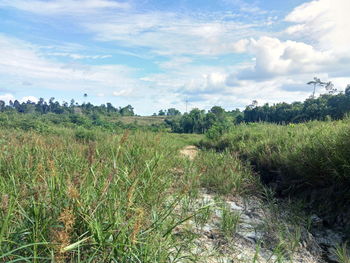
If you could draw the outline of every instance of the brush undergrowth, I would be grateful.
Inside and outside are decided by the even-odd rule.
[[[199,226],[204,226],[214,212],[210,204],[195,205],[202,187],[220,195],[243,195],[251,193],[261,194],[263,189],[256,174],[251,170],[251,164],[260,172],[265,183],[276,183],[281,192],[294,193],[311,189],[326,189],[328,193],[321,196],[332,204],[331,195],[341,193],[343,200],[349,200],[346,190],[350,183],[350,159],[349,120],[334,122],[315,122],[285,126],[266,124],[239,125],[219,138],[201,141],[199,145],[210,150],[200,151],[193,161],[179,156],[179,150],[185,146],[197,143],[202,136],[138,131],[125,131],[122,135],[99,129],[52,127],[46,132],[35,130],[4,128],[0,129],[0,262],[196,262],[196,256],[192,252],[194,235],[190,230],[192,221]],[[289,231],[282,227],[280,236],[275,238],[283,255],[286,249],[294,250],[296,246],[288,240],[299,241],[298,231]],[[222,231],[229,237],[234,233],[240,217],[223,207]],[[293,247],[287,246],[285,240]],[[188,223],[189,230],[184,226]]]
[[[308,199],[311,204],[321,210],[323,214],[332,214],[336,215],[345,210],[350,200],[350,119],[324,122],[315,121],[301,124],[279,125],[263,123],[238,125],[228,133],[215,140],[202,140],[199,145],[203,148],[235,152],[241,160],[248,161],[261,174],[261,178],[264,183],[274,186],[277,193],[283,196],[288,195],[301,196]]]
[[[99,129],[52,127],[47,133],[33,129],[26,130],[6,127],[0,130],[0,262],[179,262],[195,262],[197,257],[191,250],[196,236],[190,231],[185,231],[188,221],[193,221],[198,225],[204,225],[211,215],[212,204],[196,204],[201,188],[206,187],[221,194],[239,194],[247,192],[246,187],[253,184],[251,172],[234,156],[228,152],[218,155],[213,152],[201,153],[192,161],[179,155],[179,149],[195,143],[202,137],[198,135],[159,133],[140,131],[125,131],[122,135]]]
[[[45,135],[31,131],[0,130],[0,262],[175,262],[187,253],[178,250],[190,241],[192,236],[177,238],[172,230],[189,218],[189,214],[175,212],[175,207],[190,193],[193,174],[187,173],[178,178],[171,170],[176,167],[185,167],[189,164],[178,155],[178,149],[190,143],[195,137],[168,134],[144,132],[125,132],[122,136],[104,132],[62,129],[56,134]]]

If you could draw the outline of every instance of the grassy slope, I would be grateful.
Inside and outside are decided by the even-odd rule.
[[[233,130],[216,141],[205,140],[200,144],[204,147],[220,150],[225,149],[238,154],[241,159],[248,160],[262,175],[262,179],[267,183],[276,187],[277,192],[283,195],[289,194],[302,196],[312,202],[314,206],[318,204],[322,214],[333,214],[333,217],[344,211],[349,206],[350,196],[350,120],[329,122],[311,122],[302,124],[283,126],[263,123],[237,126]]]

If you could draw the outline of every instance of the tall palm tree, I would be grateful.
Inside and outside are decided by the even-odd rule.
[[[316,86],[320,85],[318,86],[320,86],[324,83],[318,78],[316,77],[315,76],[313,81],[310,81],[306,84],[311,85],[315,86],[314,87],[312,97],[314,100],[315,96]]]

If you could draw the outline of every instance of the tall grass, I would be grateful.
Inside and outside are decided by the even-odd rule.
[[[245,124],[237,126],[228,133],[215,140],[204,140],[199,144],[204,148],[213,148],[218,151],[226,150],[237,154],[239,158],[248,161],[259,171],[264,182],[275,187],[278,193],[284,195],[302,195],[308,198],[311,205],[319,205],[325,215],[332,212],[336,215],[348,208],[350,197],[350,119],[339,121],[318,122],[317,121],[294,125],[278,125],[262,123],[254,124]]]
[[[176,249],[188,243],[186,237],[178,238],[172,231],[177,225],[185,221],[189,214],[175,212],[175,208],[184,196],[188,196],[189,186],[193,181],[191,173],[179,177],[174,176],[173,169],[177,167],[185,167],[189,164],[177,154],[179,149],[190,142],[188,137],[171,135],[142,132],[127,133],[117,135],[100,131],[95,133],[62,129],[56,134],[45,135],[38,133],[2,129],[0,135],[0,262],[77,262],[175,262],[182,254]]]
[[[201,186],[213,192],[215,192],[221,195],[244,195],[254,192],[256,193],[260,186],[257,178],[252,171],[249,165],[241,161],[236,154],[229,151],[218,153],[209,150],[201,152],[197,158],[195,163],[198,170],[198,181],[200,182]]]

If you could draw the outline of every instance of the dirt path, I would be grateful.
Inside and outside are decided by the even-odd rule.
[[[184,147],[181,151],[180,149],[180,154],[185,157],[190,158],[188,159],[193,160],[196,156],[197,155],[199,150],[196,146],[191,145]]]

